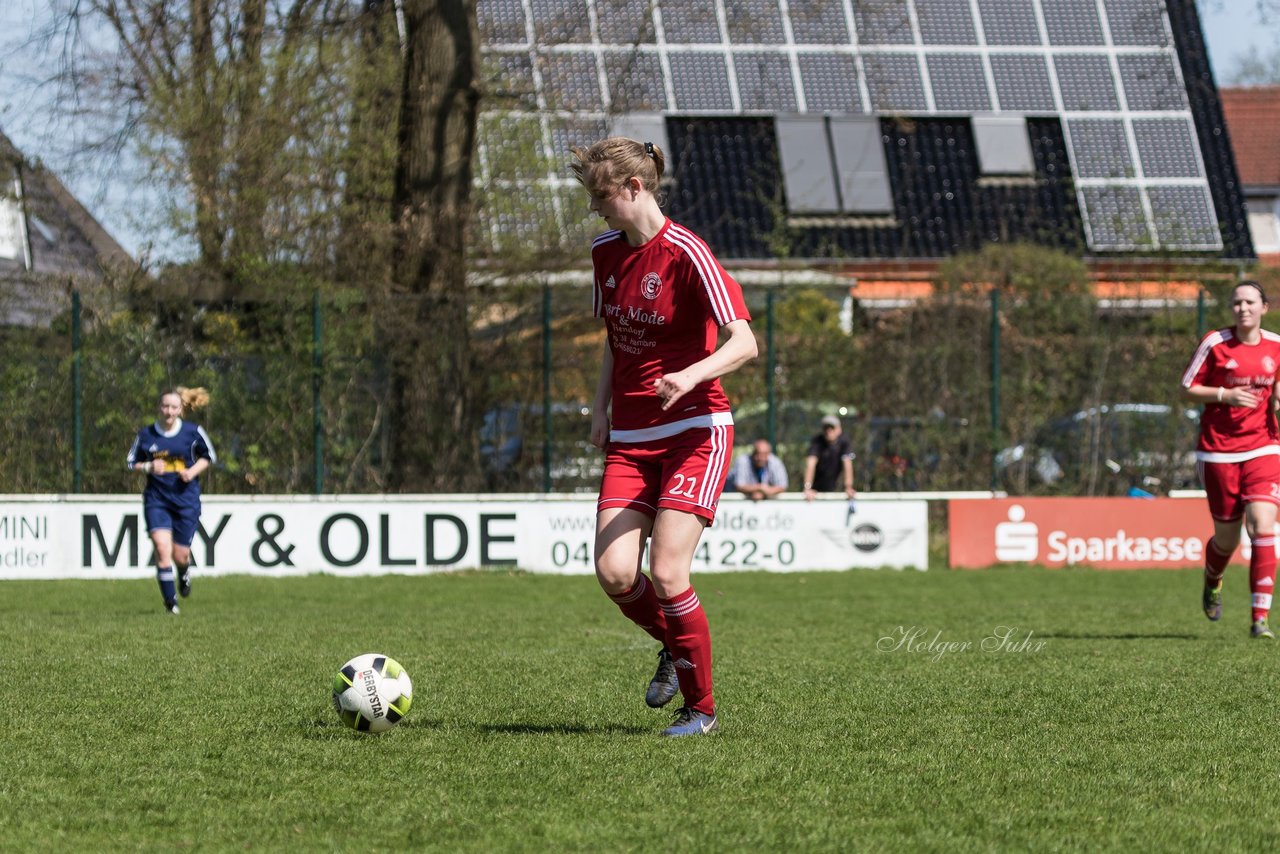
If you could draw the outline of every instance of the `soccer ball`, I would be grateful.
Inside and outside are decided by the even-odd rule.
[[[334,707],[343,723],[361,732],[379,733],[390,729],[408,713],[412,700],[412,685],[409,675],[398,662],[382,654],[370,653],[355,657],[343,665],[333,681],[332,699]]]

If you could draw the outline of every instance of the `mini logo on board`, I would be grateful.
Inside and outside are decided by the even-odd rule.
[[[661,291],[662,283],[658,274],[652,272],[645,275],[642,281],[641,287],[642,295],[646,298],[651,300],[656,298]]]
[[[850,542],[853,547],[862,552],[873,552],[880,548],[884,541],[884,534],[875,524],[865,523],[854,528],[850,535]]]

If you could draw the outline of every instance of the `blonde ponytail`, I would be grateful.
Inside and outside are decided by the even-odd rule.
[[[210,401],[210,396],[207,390],[202,387],[189,388],[178,386],[161,394],[161,398],[170,395],[176,396],[180,399],[184,412],[192,412],[207,406]]]

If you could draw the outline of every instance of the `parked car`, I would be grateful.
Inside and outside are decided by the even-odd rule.
[[[549,448],[544,447],[546,434],[542,405],[510,403],[495,407],[484,413],[480,430],[480,453],[488,490],[494,491],[541,491],[544,486],[544,455],[549,449],[551,489],[558,492],[591,491],[598,489],[603,467],[603,453],[589,443],[591,412],[588,406],[576,403],[558,402],[552,404],[551,440]]]
[[[855,479],[864,491],[914,491],[938,487],[934,475],[939,471],[945,448],[961,459],[969,456],[968,419],[948,416],[939,411],[927,416],[907,417],[873,416],[867,420],[864,445],[860,455],[862,462],[856,469]]]
[[[1099,495],[1124,494],[1134,488],[1155,494],[1176,488],[1195,488],[1198,484],[1194,453],[1199,426],[1200,410],[1149,403],[1118,403],[1084,409],[1053,419],[1035,430],[1029,439],[999,451],[994,461],[1002,488],[1013,494],[1042,493]]]

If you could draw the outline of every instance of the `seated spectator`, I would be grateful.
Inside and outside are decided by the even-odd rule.
[[[770,443],[764,439],[759,439],[754,442],[752,451],[741,455],[735,462],[731,475],[732,482],[737,491],[755,501],[774,497],[788,488],[788,477],[783,463],[772,451]]]

